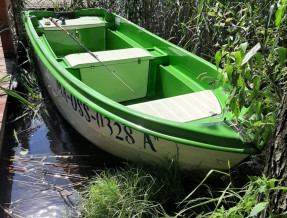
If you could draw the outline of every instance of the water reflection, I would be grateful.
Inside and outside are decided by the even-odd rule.
[[[87,141],[72,128],[62,117],[49,99],[45,101],[47,114],[44,109],[34,121],[31,117],[7,125],[4,139],[3,150],[1,160],[0,183],[0,206],[0,217],[48,217],[79,216],[78,210],[67,210],[75,207],[81,200],[79,193],[79,187],[87,182],[87,178],[94,175],[95,170],[101,170],[107,167],[117,166],[121,164],[121,160],[99,149]],[[15,102],[12,102],[8,112],[8,117],[10,120],[22,113],[15,109]],[[14,136],[14,130],[17,134],[17,140]]]

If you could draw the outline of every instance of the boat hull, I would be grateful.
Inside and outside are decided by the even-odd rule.
[[[139,131],[140,127],[136,130],[123,124],[120,120],[114,120],[106,114],[105,116],[97,111],[94,110],[85,103],[70,93],[53,75],[49,70],[52,66],[46,66],[36,54],[40,71],[45,85],[53,101],[64,118],[83,136],[91,142],[102,149],[114,155],[130,161],[135,161],[144,162],[150,164],[160,164],[165,165],[175,161],[181,169],[193,170],[214,169],[227,169],[237,164],[249,155],[243,153],[229,152],[212,149],[201,148],[197,146],[187,145],[168,140],[149,134]]]

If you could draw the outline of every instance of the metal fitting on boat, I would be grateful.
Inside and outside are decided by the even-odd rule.
[[[60,17],[59,20],[61,20],[61,25],[66,25],[66,22],[64,17]]]
[[[77,28],[75,28],[75,38],[78,39],[79,39],[79,33]]]

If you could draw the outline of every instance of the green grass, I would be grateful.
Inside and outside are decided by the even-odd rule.
[[[86,186],[83,194],[84,198],[84,204],[79,208],[84,208],[84,217],[167,217],[167,214],[173,214],[177,207],[177,203],[186,196],[183,184],[181,173],[179,173],[176,164],[172,164],[168,167],[136,166],[126,165],[126,167],[118,169],[109,169],[98,174],[93,178],[88,186]],[[190,184],[192,188],[195,184]]]
[[[158,185],[158,181],[149,174],[138,168],[129,168],[127,169],[122,169],[115,171],[108,170],[96,176],[96,177],[89,185],[84,195],[85,199],[84,205],[85,211],[85,217],[158,217],[163,215],[164,211],[161,204],[155,202],[154,200],[163,188]]]
[[[174,169],[165,170],[128,166],[124,169],[112,170],[104,171],[91,180],[84,193],[83,213],[84,217],[205,217],[253,217],[261,215],[267,217],[280,216],[273,212],[273,205],[270,204],[270,197],[274,190],[282,189],[286,191],[286,187],[276,187],[277,180],[273,179],[269,179],[264,176],[258,177],[249,177],[250,181],[244,186],[240,188],[235,188],[229,173],[218,171],[211,171],[195,186],[193,178],[189,174],[189,179],[185,181],[183,178],[187,175],[181,174],[171,178],[170,175],[174,175]],[[214,187],[212,184],[215,180],[219,181],[220,186]],[[183,190],[183,183],[190,185],[185,187],[185,190]],[[188,193],[190,187],[195,187]]]

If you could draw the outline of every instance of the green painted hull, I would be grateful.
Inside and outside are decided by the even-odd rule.
[[[192,54],[162,39],[126,20],[114,14],[108,13],[103,9],[90,9],[74,12],[78,23],[89,20],[95,23],[90,25],[80,24],[76,27],[67,25],[67,30],[89,49],[104,61],[105,66],[97,61],[93,61],[80,46],[59,29],[43,25],[43,19],[56,16],[51,12],[29,11],[24,13],[24,21],[27,34],[32,44],[39,63],[44,82],[53,100],[63,115],[81,134],[101,148],[118,156],[131,160],[136,160],[140,159],[147,162],[160,162],[167,160],[176,159],[182,168],[193,169],[208,169],[213,168],[228,169],[228,160],[234,165],[255,152],[254,145],[243,142],[242,136],[227,124],[233,115],[220,113],[202,116],[201,100],[198,94],[203,93],[217,102],[220,112],[224,108],[227,97],[222,87],[217,84],[210,86],[211,79],[197,79],[201,74],[207,72],[212,78],[217,78],[218,72],[215,66]],[[186,95],[196,99],[198,103],[190,106],[196,108],[198,116],[187,110],[183,101]],[[114,72],[135,91],[132,92],[117,78],[108,71],[106,67]],[[201,99],[208,106],[208,99]],[[151,110],[143,108],[153,107]]]

